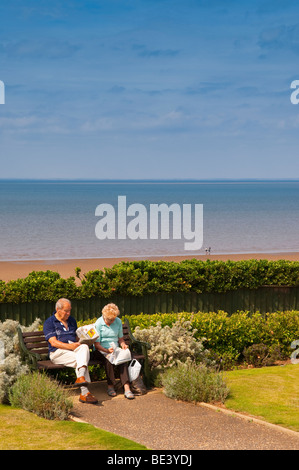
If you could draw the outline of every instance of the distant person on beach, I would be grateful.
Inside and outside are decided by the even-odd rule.
[[[56,364],[61,364],[66,366],[75,368],[77,377],[75,383],[81,386],[81,393],[79,399],[80,402],[85,403],[95,404],[99,401],[88,391],[87,385],[90,381],[88,366],[90,356],[89,347],[85,344],[78,343],[78,338],[76,334],[77,326],[76,320],[70,316],[71,312],[71,302],[67,299],[62,298],[57,301],[56,306],[56,310],[51,317],[45,321],[43,328],[44,333],[49,345],[49,356],[51,361]]]
[[[124,341],[122,323],[118,316],[120,313],[118,308],[115,304],[111,303],[105,306],[102,310],[102,316],[95,322],[95,328],[99,336],[99,337],[94,344],[95,348],[95,357],[101,361],[104,364],[107,378],[108,390],[108,395],[112,397],[116,396],[115,385],[114,365],[112,365],[103,353],[112,353],[113,349],[110,345],[113,341],[118,347],[118,345],[123,349],[127,349],[128,347]],[[121,384],[124,388],[124,397],[130,399],[135,399],[134,395],[130,389],[128,371],[128,362],[126,362],[118,365]]]

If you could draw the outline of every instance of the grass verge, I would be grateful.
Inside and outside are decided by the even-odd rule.
[[[225,372],[224,377],[226,381],[227,385],[230,389],[230,393],[225,402],[226,408],[236,411],[246,413],[267,421],[274,424],[280,425],[295,431],[299,431],[299,391],[298,387],[299,379],[299,365],[294,364],[283,366],[278,366],[232,371]]]
[[[146,447],[128,439],[119,436],[96,428],[88,424],[69,421],[52,421],[41,418],[32,413],[5,405],[0,405],[0,450],[78,450],[82,449],[87,450],[146,450]]]

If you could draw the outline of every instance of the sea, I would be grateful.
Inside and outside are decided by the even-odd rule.
[[[60,260],[67,259],[144,257],[181,255],[190,257],[207,253],[214,254],[299,252],[299,180],[237,180],[171,181],[149,180],[132,181],[40,180],[0,180],[0,261],[37,260]],[[166,235],[159,218],[159,232],[153,237],[151,230],[151,207],[175,207],[181,215],[180,220],[169,211],[168,216],[169,229]],[[192,232],[197,241],[193,249],[186,250],[187,232],[190,241]],[[183,217],[184,209],[189,206],[190,219]],[[202,220],[198,214],[196,226],[196,208],[202,208]],[[126,226],[119,232],[119,216]],[[187,219],[191,223],[188,232]]]

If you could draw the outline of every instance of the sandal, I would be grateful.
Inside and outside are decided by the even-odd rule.
[[[112,397],[115,397],[117,395],[114,389],[115,388],[108,388],[107,394]]]
[[[125,398],[129,399],[133,399],[135,398],[134,394],[130,391],[125,391],[124,394]]]

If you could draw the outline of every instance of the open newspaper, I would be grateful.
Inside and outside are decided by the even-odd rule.
[[[130,348],[124,349],[123,349],[118,346],[113,342],[112,344],[111,342],[111,347],[113,348],[113,352],[111,353],[106,353],[101,351],[102,353],[111,364],[116,365],[126,362],[129,362],[131,359],[131,353],[129,349]]]
[[[91,325],[85,325],[81,327],[79,327],[76,331],[76,333],[81,344],[86,344],[90,346],[99,338],[99,335],[96,330],[94,324],[89,324]]]

